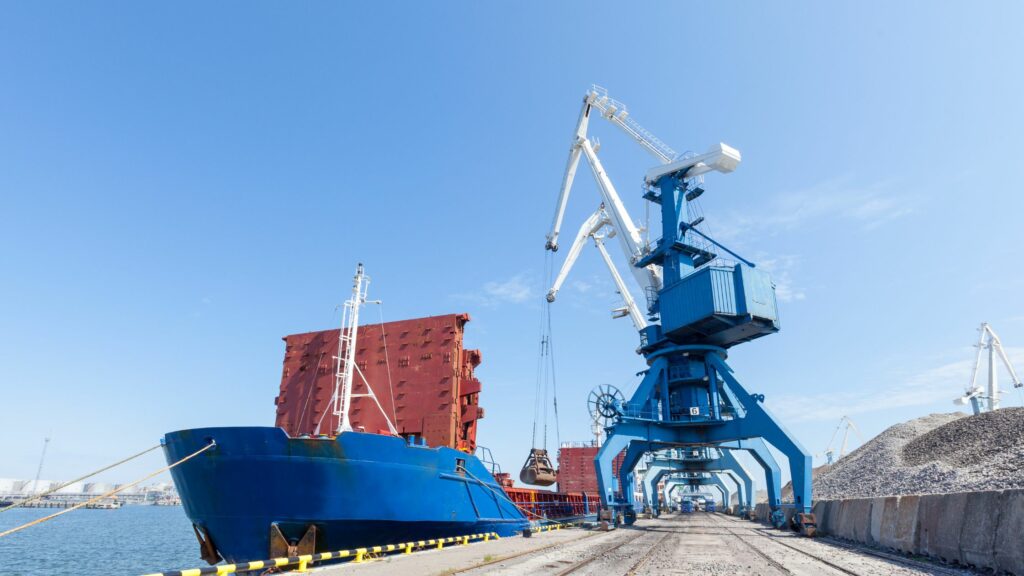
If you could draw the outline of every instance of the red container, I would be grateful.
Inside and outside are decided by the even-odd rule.
[[[360,327],[357,340],[356,363],[380,402],[380,409],[371,397],[353,397],[350,415],[354,429],[388,434],[388,427],[382,409],[394,423],[400,435],[423,437],[429,446],[446,446],[471,452],[475,450],[477,421],[485,414],[478,404],[480,383],[473,375],[481,360],[480,351],[463,348],[464,325],[470,320],[469,314],[451,314]],[[277,408],[276,424],[293,436],[305,434],[333,434],[339,422],[331,410],[337,364],[339,328],[287,336],[280,392],[275,401]],[[366,386],[357,373],[352,394],[366,394]]]
[[[562,492],[585,492],[600,493],[594,462],[599,449],[595,443],[568,442],[563,444],[559,451],[558,458],[558,489]],[[613,461],[613,471],[615,486],[618,487],[618,472],[625,455],[623,450]]]

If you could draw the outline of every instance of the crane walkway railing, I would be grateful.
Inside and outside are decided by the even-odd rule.
[[[629,116],[627,108],[625,104],[610,97],[606,89],[595,84],[590,87],[593,95],[591,105],[599,109],[604,117],[619,126],[633,138],[661,159],[664,164],[670,162],[678,156],[677,152]]]

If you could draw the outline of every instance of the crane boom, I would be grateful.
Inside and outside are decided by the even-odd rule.
[[[602,227],[611,223],[603,207],[587,218],[581,226],[567,255],[551,287],[546,296],[547,302],[554,302],[561,287],[575,263],[588,237],[596,233]]]
[[[596,246],[607,266],[611,274],[616,285],[617,289],[623,300],[625,313],[629,315],[637,331],[641,331],[647,327],[647,321],[639,309],[633,297],[604,246],[603,237],[595,235],[593,239]]]
[[[616,232],[606,211],[603,204],[598,210],[584,221],[578,232],[570,249],[546,297],[548,303],[555,302],[558,293],[577,259],[587,238],[591,238],[602,257],[614,281],[617,291],[622,297],[624,306],[616,311],[623,310],[624,314],[615,316],[629,315],[638,332],[647,326],[647,321],[639,309],[633,297],[604,246],[604,239],[614,236]],[[600,234],[604,228],[610,229],[606,234]]]
[[[999,338],[991,327],[987,326],[988,331],[991,335],[992,341],[997,351],[1012,379],[1015,388],[1019,388],[1024,387],[1024,384],[1017,375],[1014,368],[1009,359],[1003,347]]]
[[[599,109],[603,117],[620,128],[643,147],[648,152],[663,164],[668,164],[679,155],[674,150],[630,117],[625,104],[610,97],[606,89],[595,84],[591,88],[585,99],[594,107]]]
[[[558,247],[558,238],[564,215],[565,209],[574,179],[581,153],[580,142],[586,140],[589,121],[590,104],[587,97],[585,97],[577,123],[564,176],[562,182],[551,230],[547,237],[546,250],[557,251]]]
[[[605,205],[611,217],[613,225],[619,234],[620,244],[629,264],[634,264],[645,255],[645,248],[639,231],[627,211],[589,140],[584,140],[580,145],[587,159]],[[650,288],[657,290],[661,288],[661,273],[653,265],[642,269],[630,266],[640,286],[644,289]]]
[[[580,158],[581,147],[588,139],[588,131],[591,109],[596,108],[601,112],[601,116],[622,130],[662,164],[670,164],[678,155],[673,149],[629,116],[625,104],[611,98],[606,89],[594,84],[585,95],[570,148],[570,152],[562,182],[551,230],[547,237],[545,248],[554,251],[558,250],[558,240],[566,206]]]
[[[651,263],[640,268],[636,265],[646,258],[650,259],[651,249],[641,236],[641,231],[631,217],[597,155],[597,145],[589,139],[587,133],[592,110],[597,109],[601,116],[621,129],[657,160],[659,165],[647,172],[645,181],[649,184],[664,175],[681,173],[683,178],[690,179],[713,170],[725,173],[733,171],[741,160],[737,150],[720,143],[701,155],[689,154],[682,156],[630,117],[625,105],[609,96],[607,90],[593,84],[584,96],[574,133],[550,231],[547,235],[545,249],[557,252],[560,231],[581,156],[587,160],[602,199],[602,208],[583,223],[547,297],[549,302],[553,302],[569,271],[577,259],[587,236],[591,237],[606,262],[626,305],[620,310],[629,315],[638,329],[646,328],[647,320],[640,311],[605,249],[604,240],[618,235],[619,243],[637,283],[645,294],[661,290],[664,281],[661,267]],[[606,225],[612,230],[603,236],[598,233]]]

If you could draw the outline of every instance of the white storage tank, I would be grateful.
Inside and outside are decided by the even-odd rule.
[[[85,492],[85,484],[82,482],[74,482],[57,491],[56,494],[81,494]]]

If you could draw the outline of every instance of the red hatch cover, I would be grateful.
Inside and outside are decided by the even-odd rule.
[[[481,383],[474,377],[474,370],[481,360],[480,351],[463,348],[464,325],[470,320],[469,314],[449,314],[359,327],[356,361],[383,408],[392,419],[401,435],[423,437],[429,446],[446,446],[471,452],[475,450],[477,420],[483,417],[483,410],[478,404]],[[275,401],[277,408],[276,424],[290,435],[314,434],[318,425],[321,433],[333,433],[339,423],[330,410],[334,385],[339,329],[284,336],[286,346],[280,392]],[[372,432],[388,429],[387,423],[371,397],[352,398],[351,420],[354,428]],[[366,393],[365,385],[357,374],[353,394]]]

